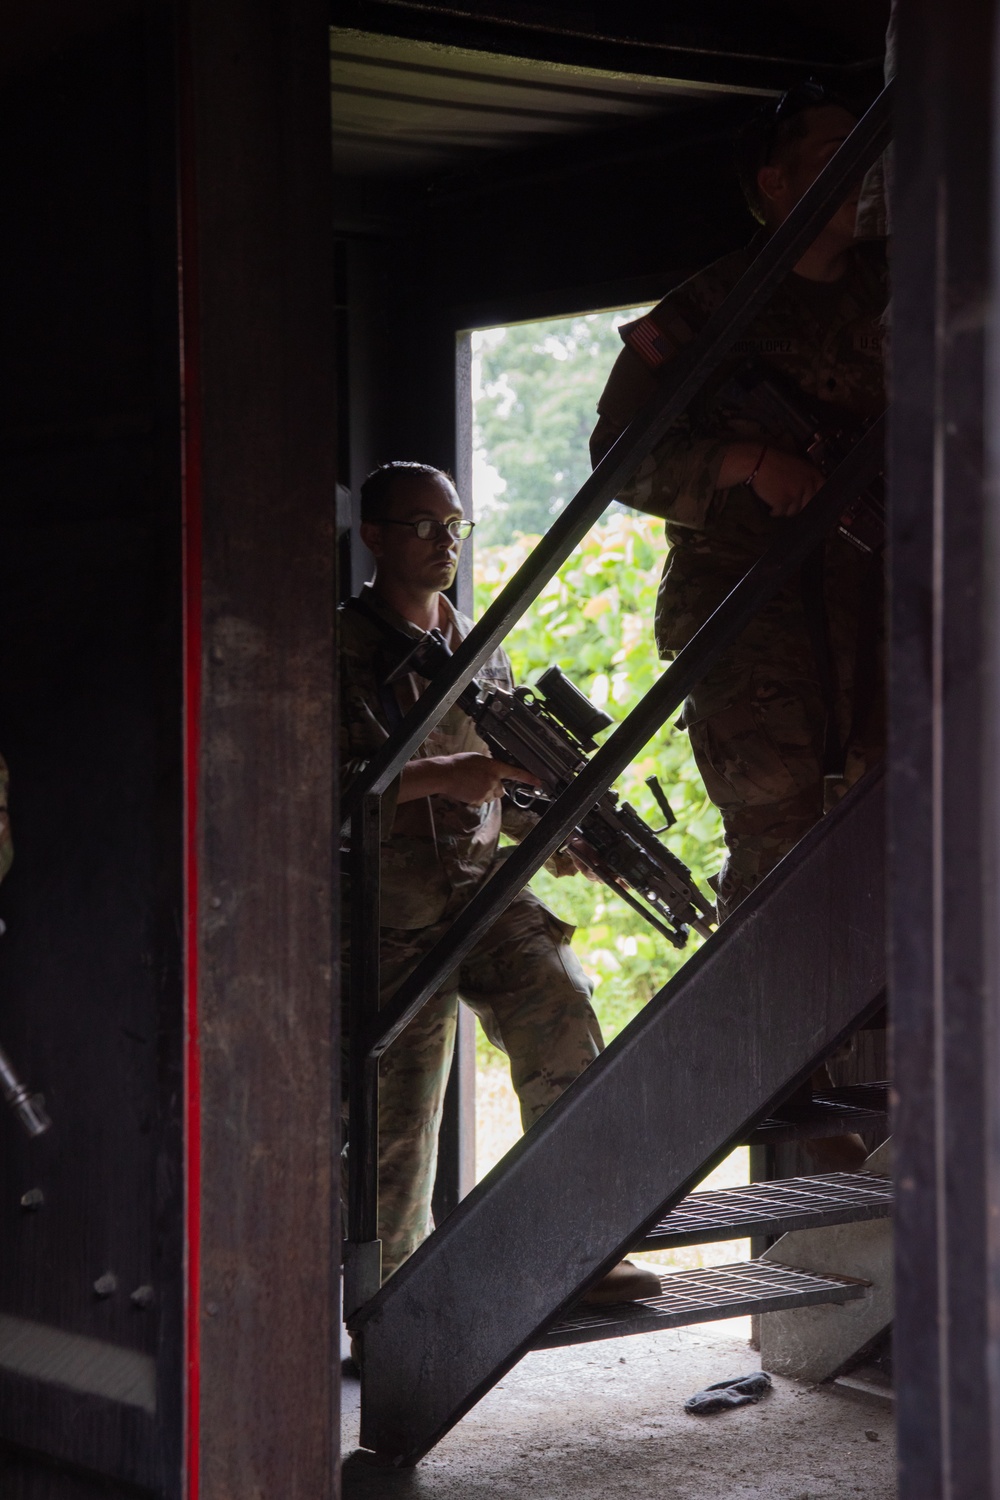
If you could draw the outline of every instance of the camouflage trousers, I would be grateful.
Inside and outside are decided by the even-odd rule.
[[[592,987],[569,945],[573,929],[554,916],[528,889],[518,896],[388,1050],[380,1066],[378,1232],[382,1242],[383,1278],[391,1275],[432,1231],[431,1205],[443,1103],[454,1047],[459,997],[476,1013],[490,1041],[509,1056],[512,1082],[520,1104],[522,1125],[526,1130],[604,1048],[599,1024],[590,1002]],[[448,919],[423,930],[381,929],[381,1006],[451,924]]]
[[[727,854],[716,884],[720,920],[724,919],[847,791],[882,758],[884,743],[881,696],[877,695],[861,726],[847,728],[844,776],[836,781],[824,777],[823,755],[826,709],[819,686],[806,680],[783,682],[763,670],[754,670],[747,694],[721,711],[699,719],[695,711],[686,716],[693,753],[708,794],[722,814]]]

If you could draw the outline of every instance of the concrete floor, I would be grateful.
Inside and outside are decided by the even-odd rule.
[[[759,1359],[746,1342],[749,1319],[528,1355],[414,1470],[385,1471],[348,1457],[344,1469],[344,1500],[503,1500],[699,1500],[893,1500],[896,1494],[893,1416],[882,1404],[776,1378],[773,1392],[758,1404],[700,1419],[683,1413],[683,1399],[706,1384],[759,1368]],[[358,1383],[344,1380],[344,1451],[348,1456],[357,1445]]]

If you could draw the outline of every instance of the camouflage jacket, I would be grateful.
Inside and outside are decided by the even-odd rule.
[[[717,398],[739,364],[750,356],[762,358],[813,397],[834,403],[860,419],[873,419],[885,406],[881,316],[888,296],[884,245],[860,242],[853,250],[850,272],[835,284],[814,283],[791,273],[734,347],[731,354],[618,495],[621,502],[665,519],[669,550],[657,601],[656,636],[659,653],[666,658],[685,645],[783,526],[745,485],[717,491],[716,482],[724,449],[731,442],[771,436],[721,410]],[[697,333],[752,262],[756,245],[722,258],[668,295],[643,321],[655,337],[657,370],[625,343],[598,404],[599,420],[590,443],[596,463],[650,394],[672,355]],[[753,666],[764,662],[787,678],[815,673],[798,583],[792,583],[755,618],[700,695],[707,713],[735,699]],[[860,593],[870,564],[863,554],[836,535],[826,545],[825,589],[831,646],[836,661],[854,660]],[[638,324],[622,329],[623,340]]]
[[[475,808],[438,795],[397,805],[398,781],[384,796],[381,889],[383,925],[405,930],[427,927],[459,910],[489,874],[495,859],[501,829],[521,835],[524,821],[514,812],[507,818],[498,800]],[[399,661],[400,648],[374,621],[358,610],[344,606],[339,612],[341,680],[341,794],[387,738],[391,728],[385,693],[392,692],[401,715],[411,708],[427,683],[413,673],[387,690],[382,685]],[[489,753],[468,715],[452,706],[418,750],[418,757],[470,752]],[[368,585],[363,592],[364,604],[397,630],[419,640],[424,632],[383,604]],[[511,690],[514,685],[509,659],[498,649],[477,673],[478,679]],[[442,599],[448,625],[443,632],[452,650],[470,631],[473,623]]]
[[[8,796],[9,776],[6,764],[2,756],[0,756],[0,880],[9,872],[13,858],[13,848],[8,807]]]

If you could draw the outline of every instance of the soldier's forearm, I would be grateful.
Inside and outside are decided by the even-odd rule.
[[[716,483],[717,489],[726,489],[745,484],[759,463],[764,444],[756,440],[733,442],[727,446],[723,453]]]
[[[423,757],[407,763],[402,770],[397,805],[402,804],[430,796],[440,795],[446,792],[448,780],[448,757]]]
[[[695,528],[704,528],[719,488],[719,467],[726,450],[732,445],[717,439],[703,439],[668,435],[641,464],[628,483],[619,492],[618,499],[625,504],[670,522]],[[740,483],[748,476],[749,469],[739,476]]]

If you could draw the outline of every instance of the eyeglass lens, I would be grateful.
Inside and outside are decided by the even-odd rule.
[[[451,521],[447,523],[443,523],[430,519],[424,519],[415,523],[415,529],[417,537],[422,540],[430,540],[436,537],[440,531],[446,531],[453,539],[466,539],[471,533],[474,523],[470,521]]]

